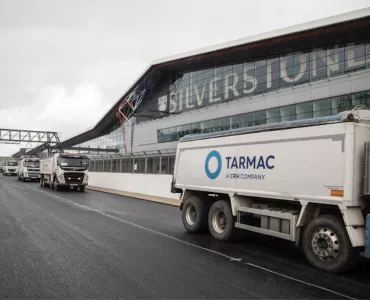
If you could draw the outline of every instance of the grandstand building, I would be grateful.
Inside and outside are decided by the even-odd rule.
[[[171,173],[178,140],[185,135],[192,133],[213,132],[248,126],[333,115],[360,105],[370,107],[370,10],[369,8],[294,26],[155,61],[144,72],[94,127],[87,131],[62,142],[63,147],[79,147],[92,154],[97,153],[96,148],[102,149],[99,153],[103,153],[105,149],[118,149],[120,156],[112,155],[107,159],[92,160],[91,171],[154,173]]]

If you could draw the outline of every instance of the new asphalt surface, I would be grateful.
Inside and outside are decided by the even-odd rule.
[[[35,298],[39,299],[74,298],[94,299],[137,298],[228,299],[282,298],[287,299],[349,299],[370,298],[370,261],[363,259],[354,272],[338,275],[325,274],[310,267],[299,250],[290,243],[277,239],[251,234],[241,242],[228,244],[217,242],[207,235],[194,235],[186,233],[181,222],[181,214],[178,207],[88,190],[84,193],[73,191],[57,191],[40,187],[38,183],[17,181],[15,177],[0,176],[0,298]]]

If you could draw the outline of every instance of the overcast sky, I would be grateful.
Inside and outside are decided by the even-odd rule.
[[[153,60],[170,55],[272,30],[369,6],[369,0],[312,0],[308,1],[290,0],[262,0],[258,1],[236,0],[103,0],[99,1],[85,0],[0,0],[0,128],[50,130],[60,132],[63,139],[80,132],[94,125],[112,105],[116,103],[133,81]],[[0,155],[10,155],[27,145],[8,145],[0,144]]]

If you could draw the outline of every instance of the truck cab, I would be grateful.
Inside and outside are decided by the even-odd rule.
[[[26,181],[27,179],[30,180],[39,180],[40,176],[40,162],[38,158],[26,158],[21,160],[20,160],[18,164],[18,171],[17,169],[18,180]]]
[[[4,164],[3,170],[3,174],[4,176],[11,175],[13,176],[17,175],[17,170],[18,162],[16,161],[6,161]]]
[[[82,192],[84,191],[85,187],[88,183],[88,173],[89,161],[87,157],[83,155],[76,154],[62,153],[58,153],[52,157],[40,160],[40,185],[44,187],[47,185],[51,188],[58,190],[65,188],[71,188],[77,189]]]

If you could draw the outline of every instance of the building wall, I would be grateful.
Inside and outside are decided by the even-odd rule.
[[[141,109],[160,112],[171,113],[168,117],[159,118],[149,121],[140,118],[139,123],[134,126],[126,124],[125,139],[122,138],[122,130],[116,126],[110,133],[91,141],[85,142],[81,146],[86,147],[117,148],[124,152],[132,153],[172,149],[176,148],[177,142],[169,138],[162,139],[165,133],[179,129],[175,127],[195,123],[214,119],[275,108],[338,96],[346,95],[369,90],[370,84],[370,45],[368,41],[362,41],[358,44],[334,45],[326,49],[308,49],[304,52],[282,53],[278,56],[261,58],[257,60],[237,62],[222,66],[211,66],[205,69],[188,71],[175,70],[170,74],[164,74],[158,77],[158,81],[149,98],[145,100]],[[351,104],[341,109],[350,109],[356,105]],[[370,101],[365,100],[365,105],[370,107]],[[337,110],[331,110],[329,114],[337,113]],[[253,122],[252,126],[257,125],[261,122]]]
[[[236,101],[228,102],[196,110],[190,111],[177,115],[138,124],[134,126],[133,147],[133,152],[176,148],[177,142],[173,142],[157,143],[157,131],[160,129],[217,118],[229,116],[271,108],[300,103],[337,96],[359,92],[368,90],[370,86],[370,70],[363,70],[355,73],[342,75],[342,76],[306,84],[277,91],[241,99]],[[129,142],[131,138],[131,130],[129,130],[126,139]]]

